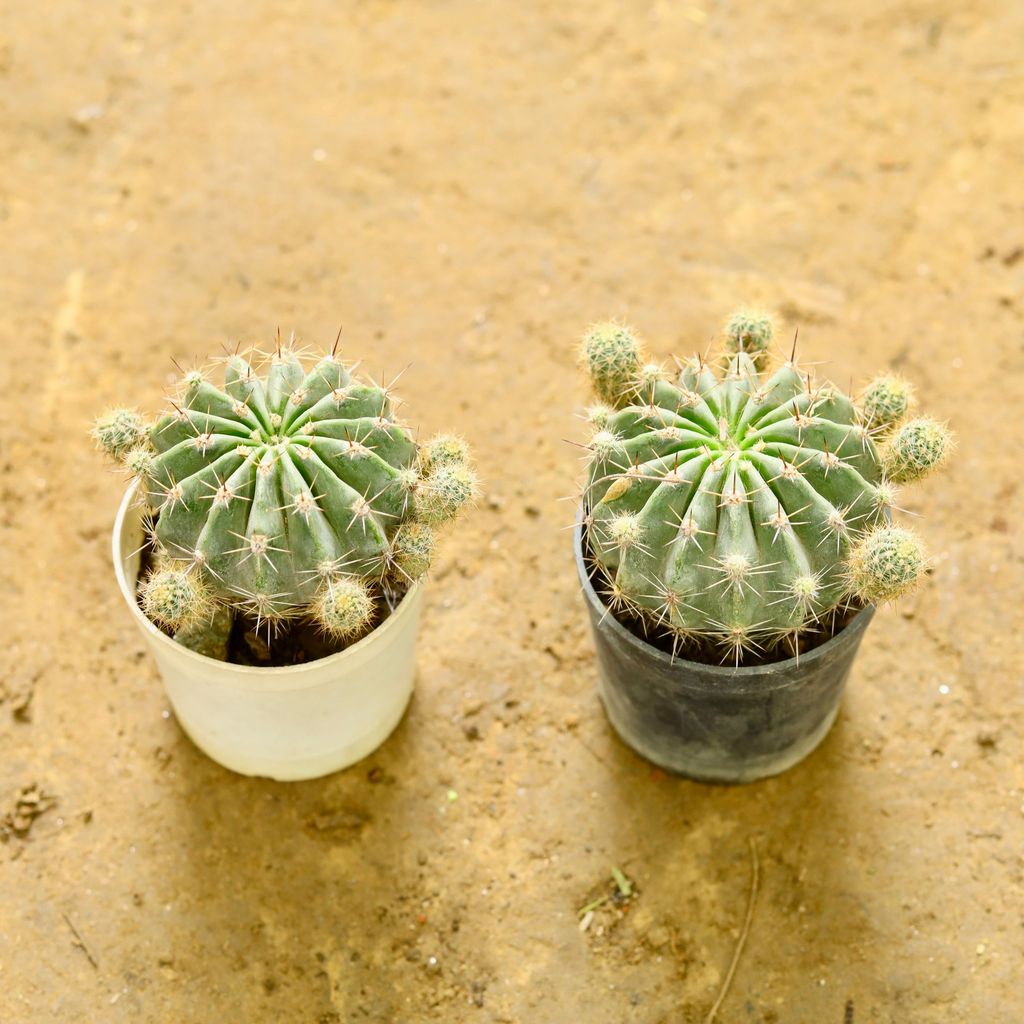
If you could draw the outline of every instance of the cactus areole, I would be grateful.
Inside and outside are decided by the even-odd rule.
[[[459,513],[473,499],[477,485],[464,441],[442,435],[421,449],[397,417],[391,388],[356,379],[333,350],[305,364],[296,349],[279,338],[272,351],[259,359],[237,353],[224,359],[223,384],[215,385],[202,370],[186,373],[168,412],[150,426],[133,410],[118,409],[98,420],[93,433],[98,443],[138,480],[152,513],[155,566],[139,588],[142,608],[151,619],[196,649],[208,649],[203,632],[224,622],[223,609],[249,617],[269,630],[285,619],[306,618],[337,642],[356,638],[373,625],[384,595],[399,592],[428,570],[434,547],[434,531]]]
[[[900,596],[919,582],[928,564],[921,544],[912,532],[890,525],[899,485],[916,480],[943,461],[951,445],[949,432],[934,419],[906,419],[912,397],[908,386],[889,376],[868,385],[860,404],[795,362],[795,354],[770,365],[771,320],[762,314],[744,313],[729,320],[721,358],[715,363],[694,356],[671,375],[646,360],[635,334],[620,325],[597,325],[584,336],[581,359],[603,404],[587,412],[593,426],[583,504],[587,543],[598,582],[611,611],[692,660],[722,659],[737,666],[787,658],[832,635],[847,611]]]

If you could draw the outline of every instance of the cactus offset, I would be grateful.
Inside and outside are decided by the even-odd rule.
[[[457,514],[459,509],[476,498],[477,485],[475,474],[465,463],[442,463],[434,465],[431,472],[420,480],[415,491],[415,513],[424,523],[433,524],[443,523]]]
[[[849,586],[854,594],[868,604],[898,598],[909,586],[913,586],[927,567],[927,558],[919,539],[910,531],[894,527],[885,527],[867,532],[852,548],[848,562]]]
[[[465,466],[470,460],[470,450],[468,444],[463,438],[450,434],[437,434],[421,449],[421,462],[426,471],[441,465],[461,464]]]
[[[581,351],[581,359],[597,394],[602,401],[614,406],[621,405],[631,397],[639,384],[638,373],[641,365],[639,342],[629,328],[613,323],[594,325],[585,336]]]
[[[188,628],[204,619],[212,610],[212,602],[208,590],[198,573],[186,568],[159,568],[151,573],[143,583],[140,594],[143,611],[155,622],[175,630]]]
[[[897,483],[914,482],[945,461],[952,447],[952,439],[944,425],[930,418],[919,418],[905,423],[897,429],[886,447],[884,455],[884,467],[889,479]]]
[[[145,432],[137,414],[117,410],[98,423],[94,435],[140,481],[149,505],[154,508],[158,567],[140,589],[144,611],[162,626],[194,635],[196,623],[227,607],[269,624],[288,618],[309,617],[331,637],[348,641],[371,626],[382,589],[409,584],[427,571],[434,547],[431,527],[454,518],[476,495],[476,482],[465,441],[439,436],[422,453],[407,429],[396,419],[389,389],[355,379],[333,350],[306,370],[296,350],[278,340],[263,378],[241,354],[225,358],[224,388],[215,387],[200,370],[186,373],[171,411]]]
[[[773,334],[773,324],[769,315],[760,312],[743,310],[732,315],[725,325],[724,347],[728,357],[744,352],[751,357],[759,368],[764,364]]]
[[[717,371],[698,357],[684,364],[675,382],[642,376],[643,356],[636,345],[633,375],[610,391],[607,373],[592,376],[595,392],[617,411],[589,416],[597,429],[592,438],[584,510],[590,552],[606,578],[609,603],[615,611],[628,610],[678,643],[715,641],[738,665],[746,653],[765,655],[785,640],[795,652],[798,637],[856,599],[867,603],[890,600],[911,588],[922,576],[927,561],[918,541],[907,531],[888,525],[897,483],[918,478],[942,461],[950,445],[948,431],[931,419],[907,422],[879,449],[875,435],[888,428],[909,408],[909,392],[895,417],[892,404],[882,416],[877,402],[861,409],[831,384],[818,383],[791,358],[762,379],[758,363],[766,360],[771,327],[767,317],[746,312],[729,320],[722,367]],[[598,326],[587,335],[585,348],[611,331]]]
[[[914,397],[913,388],[910,383],[895,375],[883,375],[871,381],[864,390],[861,396],[859,406],[861,410],[864,424],[869,428],[887,434],[894,425],[904,417],[913,405]]]
[[[399,527],[392,540],[392,558],[395,571],[410,580],[417,578],[425,573],[429,567],[433,557],[435,542],[433,531],[428,524],[420,522],[406,522]]]
[[[142,416],[135,409],[113,409],[96,420],[91,434],[101,449],[114,458],[122,458],[132,450],[148,442],[148,428]]]
[[[362,580],[349,576],[328,577],[314,600],[312,617],[328,636],[345,640],[364,632],[366,623],[372,618],[375,602],[370,590]]]

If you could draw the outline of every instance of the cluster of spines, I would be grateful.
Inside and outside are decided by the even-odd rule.
[[[152,509],[156,567],[140,585],[140,603],[148,617],[198,649],[217,646],[203,632],[225,622],[224,608],[246,614],[269,631],[283,620],[307,616],[334,640],[349,641],[365,633],[376,619],[381,588],[409,585],[427,572],[434,553],[436,528],[454,518],[475,499],[478,487],[468,446],[461,438],[441,434],[419,449],[397,422],[384,419],[392,386],[360,385],[336,357],[336,347],[305,375],[294,344],[282,345],[279,333],[274,350],[267,357],[271,369],[264,383],[237,349],[226,356],[226,391],[215,390],[201,368],[184,372],[168,416],[151,425],[135,410],[116,409],[97,420],[92,434],[99,445],[139,481],[140,498]],[[372,430],[391,431],[405,455],[388,471],[398,496],[385,505],[372,506],[382,495],[368,491],[352,503],[349,530],[366,530],[370,517],[385,524],[386,542],[377,558],[325,559],[296,566],[297,585],[312,595],[298,605],[292,592],[273,593],[240,585],[218,572],[202,552],[158,537],[161,509],[172,513],[192,500],[161,457],[176,444],[190,451],[189,468],[202,473],[232,446],[223,442],[237,434],[238,455],[247,456],[246,444],[263,444],[268,452],[256,468],[255,480],[276,463],[269,449],[285,441],[284,430],[302,422],[303,403],[334,400],[338,408],[370,398],[378,393],[381,409],[365,408],[371,427],[331,442],[339,458],[364,461],[376,456]],[[221,550],[244,563],[272,566],[286,554],[281,537],[265,532],[234,533],[236,547]],[[255,499],[212,470],[198,499],[209,512],[239,500],[251,504]],[[314,491],[317,475],[273,512],[308,523],[321,509]],[[300,430],[304,438],[318,434],[312,418]],[[292,448],[300,460],[313,450],[299,442]]]
[[[593,528],[596,505],[616,501],[639,479],[658,484],[686,479],[678,454],[654,476],[646,476],[641,464],[654,453],[637,453],[616,463],[614,456],[625,452],[624,440],[612,429],[616,416],[644,420],[668,442],[685,434],[659,406],[666,392],[633,331],[619,324],[597,324],[588,331],[581,346],[581,360],[602,403],[586,410],[594,431],[588,446],[592,471],[582,502],[592,550],[604,577],[610,612],[630,612],[671,635],[674,649],[686,641],[713,641],[726,647],[726,657],[739,664],[745,654],[785,643],[796,654],[801,633],[822,626],[824,619],[857,603],[872,604],[896,599],[918,584],[928,565],[921,542],[910,531],[890,525],[898,485],[918,480],[946,460],[953,441],[947,429],[932,418],[908,419],[914,401],[911,387],[902,379],[887,374],[868,384],[852,412],[850,430],[832,449],[805,453],[800,431],[813,426],[820,411],[848,399],[831,384],[815,385],[812,374],[799,371],[794,351],[783,365],[802,377],[803,407],[793,414],[798,442],[792,458],[781,465],[779,477],[799,478],[813,459],[815,472],[827,473],[845,465],[853,452],[843,448],[852,437],[861,457],[876,459],[878,476],[871,489],[869,510],[864,512],[857,502],[834,508],[826,519],[820,544],[835,541],[837,564],[834,571],[794,572],[783,587],[766,596],[793,609],[796,625],[730,624],[725,614],[702,630],[673,623],[673,614],[688,598],[662,578],[644,576],[647,593],[641,595],[624,586],[617,573],[617,559],[631,549],[643,550],[647,539],[639,513],[627,509],[603,518],[600,532],[613,551],[611,568],[601,556],[600,541]],[[749,374],[751,384],[745,400],[755,406],[768,401],[770,388],[755,387],[756,371],[767,363],[773,326],[768,315],[745,311],[732,317],[726,325],[724,367],[717,376],[700,356],[680,366],[676,411],[697,406],[705,395]],[[709,554],[705,567],[719,576],[711,588],[742,593],[773,568],[734,553],[720,560]],[[674,524],[682,543],[713,547],[712,531],[701,530],[691,514]],[[712,496],[720,511],[735,503],[750,503],[758,496],[740,488],[734,473],[731,484]],[[781,502],[760,526],[780,532],[793,529],[802,510],[787,515]],[[604,493],[594,500],[594,466],[606,469],[596,479]],[[724,416],[718,425],[724,441],[730,426]],[[831,586],[827,608],[821,608],[822,595]],[[712,467],[716,456],[705,446]]]

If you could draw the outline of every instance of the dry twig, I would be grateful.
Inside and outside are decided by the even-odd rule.
[[[760,871],[756,840],[752,836],[749,841],[751,856],[751,882],[744,923],[734,951],[733,957],[719,994],[705,1020],[705,1024],[712,1024],[724,1000],[732,981],[750,930],[760,878]]]
[[[74,937],[75,943],[83,952],[94,969],[98,969],[98,963],[85,942],[83,938],[69,917],[66,913],[62,913],[62,916],[68,926]]]

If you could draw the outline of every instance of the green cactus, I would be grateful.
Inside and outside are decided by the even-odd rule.
[[[437,434],[422,447],[420,459],[424,469],[429,470],[439,465],[468,464],[471,458],[469,446],[465,440],[454,435],[444,434]]]
[[[147,616],[157,623],[175,630],[186,629],[205,619],[212,610],[213,606],[208,589],[199,574],[188,568],[159,568],[151,573],[143,583],[140,592],[142,607]]]
[[[893,527],[882,527],[868,532],[853,546],[848,560],[849,586],[853,593],[863,601],[870,603],[895,599],[916,583],[927,568],[927,558],[920,540],[909,530]]]
[[[747,353],[759,368],[763,365],[773,337],[773,322],[769,315],[761,312],[746,310],[741,310],[731,316],[726,324],[724,342],[726,355],[730,357],[739,353]]]
[[[415,511],[420,520],[429,524],[443,523],[456,515],[461,508],[476,497],[477,487],[475,473],[464,463],[435,463],[430,473],[419,481],[415,490]]]
[[[944,425],[930,418],[919,418],[905,423],[898,429],[886,446],[883,463],[888,478],[896,483],[907,483],[917,480],[945,461],[952,447],[952,439]]]
[[[871,381],[862,392],[859,405],[864,423],[868,428],[886,433],[905,416],[913,404],[914,394],[912,385],[899,376],[888,374],[879,377]]]
[[[746,339],[764,337],[768,318],[748,313],[730,320],[722,368],[717,371],[697,356],[683,365],[676,381],[642,379],[639,369],[610,393],[606,375],[591,376],[595,391],[618,411],[590,419],[598,428],[592,439],[583,508],[589,549],[604,578],[612,610],[630,612],[671,636],[674,648],[687,641],[720,643],[737,665],[746,654],[766,655],[783,643],[796,652],[799,637],[854,600],[870,603],[892,599],[918,582],[927,562],[917,540],[907,531],[889,526],[898,481],[916,479],[941,462],[951,442],[945,428],[931,420],[906,423],[882,449],[877,448],[872,427],[880,424],[876,411],[859,408],[833,385],[818,382],[789,359],[763,380],[755,361],[765,351]],[[635,366],[644,365],[637,345]],[[590,334],[605,336],[600,325]]]
[[[136,410],[120,408],[112,410],[96,420],[91,434],[101,449],[111,456],[117,458],[122,458],[132,450],[147,443],[148,428],[142,416]]]
[[[477,486],[465,441],[442,434],[421,451],[407,429],[396,419],[389,389],[355,379],[333,350],[306,370],[296,350],[278,340],[263,377],[241,354],[225,358],[223,388],[215,387],[200,370],[186,374],[171,410],[146,431],[138,414],[117,410],[96,424],[95,437],[137,477],[154,513],[157,568],[139,589],[145,613],[186,641],[202,633],[201,622],[224,621],[223,608],[269,623],[308,616],[334,639],[350,640],[371,627],[382,590],[410,583],[426,572],[433,552],[432,526],[452,520],[475,497]],[[202,650],[215,648],[209,636],[201,637]]]
[[[630,329],[615,323],[605,323],[593,326],[584,337],[581,349],[581,361],[589,375],[598,396],[610,405],[620,405],[631,397],[639,383],[638,374],[641,365],[639,341]]]
[[[333,578],[328,577],[323,587],[315,597],[312,617],[328,636],[342,640],[349,639],[362,633],[373,615],[376,603],[369,587],[359,578],[348,576],[338,576]]]
[[[435,544],[434,532],[428,524],[420,522],[406,522],[399,527],[392,540],[392,554],[395,571],[410,580],[417,578],[426,572],[432,561]]]

